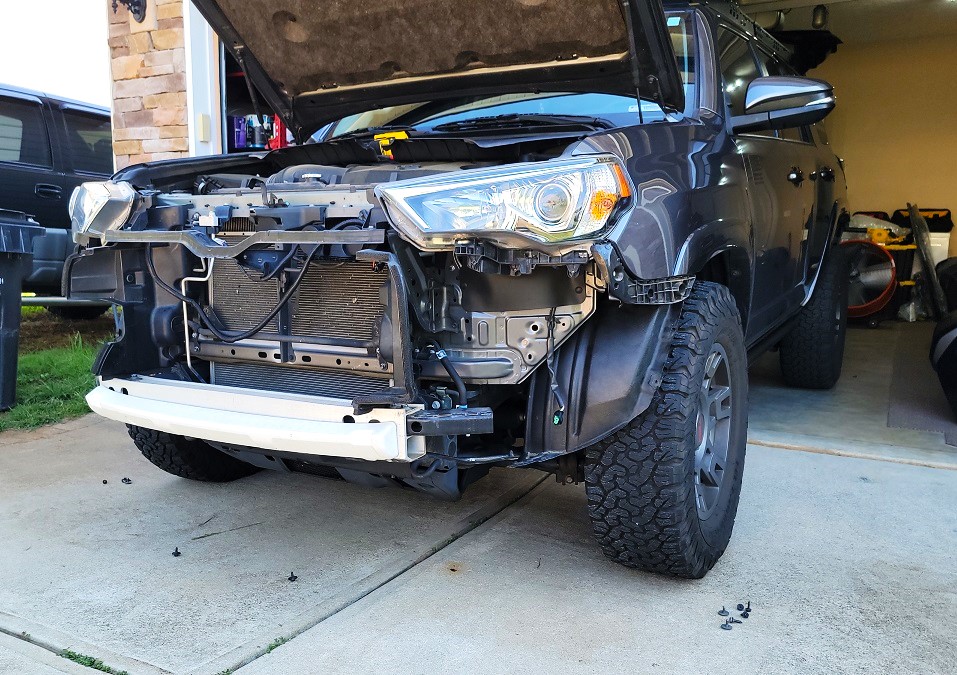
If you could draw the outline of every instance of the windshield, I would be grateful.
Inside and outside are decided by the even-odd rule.
[[[647,122],[664,120],[666,114],[656,102],[643,100],[639,103],[635,97],[601,93],[566,92],[562,93],[549,92],[545,93],[524,93],[439,100],[376,109],[349,116],[322,128],[313,135],[313,140],[319,141],[371,129],[395,127],[422,132],[429,132],[442,125],[465,122],[508,115],[564,116],[575,115],[596,118],[613,127],[632,125],[638,123],[640,111],[642,120]],[[694,101],[694,45],[691,14],[684,12],[668,12],[667,22],[685,91],[686,100]]]

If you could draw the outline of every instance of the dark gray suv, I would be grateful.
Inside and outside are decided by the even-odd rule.
[[[64,260],[75,248],[70,233],[70,218],[67,206],[72,191],[83,182],[108,177],[113,171],[111,124],[109,109],[24,89],[0,85],[0,208],[24,212],[33,216],[47,231],[46,236],[36,239],[32,267],[24,282],[24,289],[43,295],[60,295]],[[89,318],[103,313],[104,307],[95,305],[88,307],[51,307],[57,314],[70,318]]]
[[[87,397],[93,411],[128,424],[135,445],[158,467],[185,478],[225,482],[264,468],[325,474],[372,486],[399,485],[451,499],[492,467],[536,467],[586,486],[591,519],[602,550],[623,564],[672,575],[700,578],[717,562],[730,538],[742,481],[746,445],[748,356],[777,346],[786,381],[801,387],[830,388],[840,375],[845,329],[846,273],[835,243],[847,218],[843,170],[817,124],[835,105],[830,85],[796,75],[791,52],[730,7],[607,0],[551,0],[515,3],[437,0],[425,16],[397,1],[340,4],[336,14],[300,13],[300,3],[283,0],[194,0],[240,62],[260,100],[283,118],[301,145],[267,153],[161,162],[126,168],[107,182],[84,185],[72,197],[73,229],[83,250],[69,260],[66,281],[71,297],[109,300],[118,307],[118,339],[104,348],[95,365],[100,385]]]

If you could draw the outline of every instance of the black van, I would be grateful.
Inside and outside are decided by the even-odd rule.
[[[0,84],[0,208],[30,213],[47,231],[46,236],[35,240],[33,270],[24,280],[24,290],[43,295],[59,295],[64,260],[73,250],[67,205],[74,188],[86,181],[107,179],[113,172],[112,138],[110,112],[107,108],[71,100],[52,97],[42,93]],[[54,307],[55,313],[69,318],[83,318],[103,312],[101,306],[87,307]]]

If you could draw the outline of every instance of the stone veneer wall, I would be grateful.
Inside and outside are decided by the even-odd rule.
[[[111,54],[113,109],[113,148],[117,169],[140,162],[181,157],[188,155],[188,132],[183,13],[183,0],[149,0],[147,15],[143,23],[135,22],[126,8],[120,4],[116,15],[112,11],[112,0],[104,0],[109,17],[109,45]]]

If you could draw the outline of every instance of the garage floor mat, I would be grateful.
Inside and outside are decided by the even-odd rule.
[[[947,445],[957,446],[957,425],[928,357],[934,324],[930,322],[901,325],[901,333],[894,356],[893,375],[888,408],[888,427],[943,433]]]

